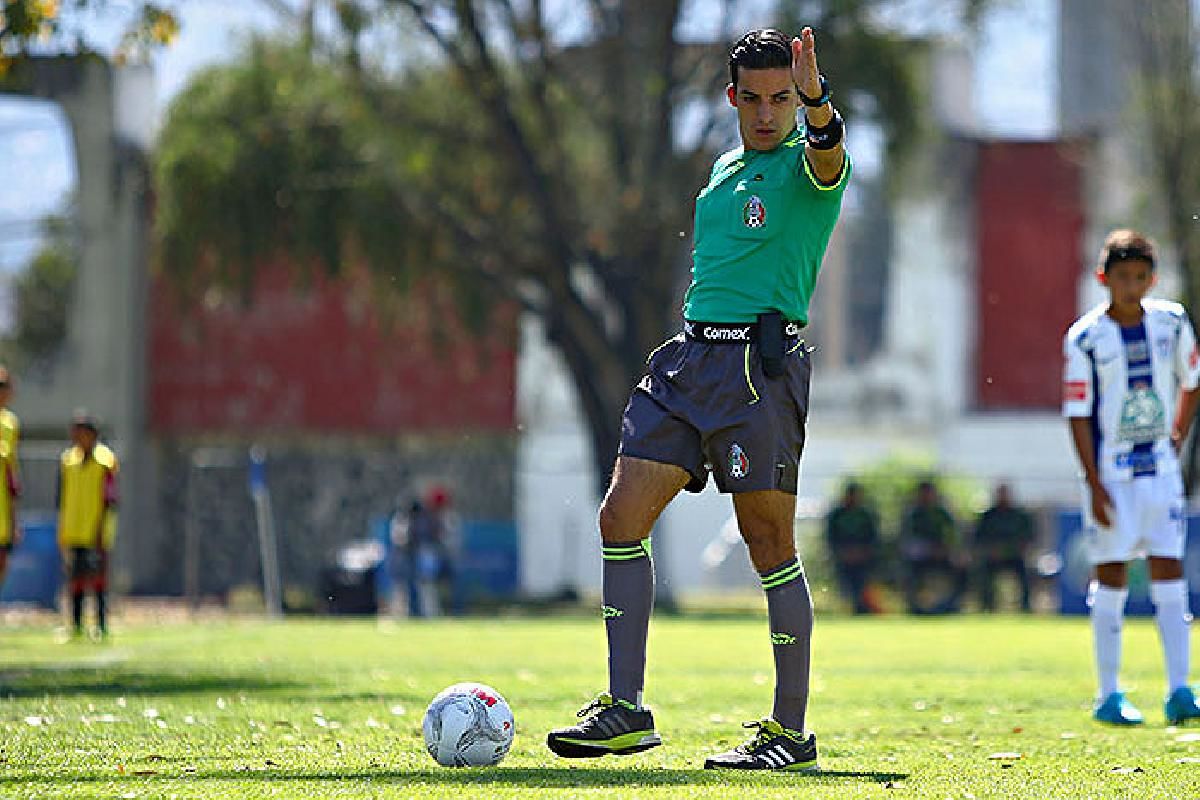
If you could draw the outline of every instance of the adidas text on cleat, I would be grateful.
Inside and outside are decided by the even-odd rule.
[[[1123,693],[1118,691],[1110,694],[1101,702],[1096,705],[1093,712],[1094,719],[1108,724],[1124,726],[1138,725],[1144,723],[1144,718],[1141,712],[1126,699]]]
[[[650,711],[616,699],[607,693],[602,693],[577,713],[583,720],[576,725],[552,730],[547,737],[547,747],[556,754],[568,758],[583,758],[607,755],[626,755],[643,751],[659,745],[663,741],[655,730],[653,717]]]
[[[1189,687],[1181,687],[1172,691],[1164,704],[1164,713],[1169,724],[1178,725],[1190,719],[1200,719],[1200,709],[1194,691]]]
[[[705,769],[779,770],[784,771],[805,771],[818,770],[816,738],[811,732],[806,737],[803,733],[787,729],[771,718],[759,721],[744,723],[744,727],[758,729],[750,741],[737,746],[733,750],[710,757],[705,762]]]

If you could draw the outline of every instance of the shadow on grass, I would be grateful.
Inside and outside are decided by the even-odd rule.
[[[587,788],[611,786],[644,787],[686,785],[728,785],[742,775],[748,778],[769,777],[759,772],[735,773],[697,769],[615,769],[498,767],[487,769],[350,770],[346,771],[282,771],[275,769],[200,770],[182,775],[161,774],[131,778],[144,781],[182,781],[190,783],[209,780],[304,781],[370,781],[373,787],[383,783],[426,785],[485,785],[554,788]],[[859,781],[882,784],[908,778],[906,773],[870,771],[830,770],[769,775],[770,780],[795,780],[820,783]],[[0,775],[0,786],[14,786],[24,784],[72,784],[123,781],[129,778],[89,773],[60,774],[49,776],[45,774],[22,776]]]
[[[133,694],[162,695],[219,692],[255,691],[299,688],[299,683],[252,673],[188,672],[164,670],[156,671],[150,667],[134,669],[120,666],[17,666],[0,668],[0,698],[40,697],[47,695],[82,694],[116,695]]]

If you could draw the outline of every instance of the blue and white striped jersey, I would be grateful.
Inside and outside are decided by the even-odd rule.
[[[1121,480],[1180,467],[1169,438],[1180,391],[1194,389],[1200,384],[1200,358],[1193,329],[1181,304],[1155,299],[1144,299],[1142,323],[1125,329],[1107,314],[1108,302],[1093,308],[1070,327],[1063,342],[1065,357],[1063,415],[1067,417],[1091,417],[1098,464],[1101,480]]]

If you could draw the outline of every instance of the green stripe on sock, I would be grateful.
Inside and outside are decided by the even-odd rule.
[[[646,539],[636,543],[625,545],[608,545],[602,546],[602,556],[603,560],[618,561],[631,560],[646,557],[650,557],[651,553],[650,539]]]
[[[639,551],[625,554],[619,554],[603,553],[603,560],[610,561],[624,561],[641,559],[646,557],[644,553]]]
[[[801,566],[798,562],[793,562],[770,573],[761,576],[762,585],[764,589],[771,589],[796,579],[803,574],[803,570]]]

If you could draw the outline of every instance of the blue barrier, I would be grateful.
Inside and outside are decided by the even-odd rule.
[[[381,602],[391,598],[397,587],[395,556],[391,542],[391,515],[376,515],[369,518],[368,523],[368,539],[382,543],[384,557],[375,573],[375,581],[376,593]]]
[[[34,603],[51,610],[57,608],[57,596],[63,580],[60,554],[56,534],[56,519],[53,515],[32,513],[21,514],[22,540],[9,554],[7,575],[0,590],[0,602]]]
[[[461,546],[459,560],[453,567],[454,581],[453,606],[457,609],[462,603],[481,598],[504,598],[516,595],[519,588],[519,569],[518,540],[515,523],[511,521],[464,520],[461,524]],[[384,560],[376,575],[376,589],[380,598],[388,598],[398,591],[405,591],[409,596],[410,608],[414,603],[408,565],[404,563],[401,554],[391,546],[391,516],[381,515],[370,518],[368,525],[368,537],[384,544]]]
[[[1080,510],[1059,510],[1056,521],[1057,535],[1057,551],[1061,565],[1057,578],[1059,610],[1063,614],[1087,614],[1086,595],[1092,568],[1088,560],[1085,537],[1082,530],[1082,516]],[[1200,513],[1189,512],[1187,519],[1188,538],[1185,553],[1185,576],[1190,588],[1190,606],[1194,614],[1200,611]],[[1128,575],[1129,596],[1126,607],[1126,615],[1153,615],[1153,606],[1149,597],[1149,577],[1145,561],[1139,560],[1130,564]]]
[[[469,598],[480,596],[493,597],[511,597],[517,593],[519,570],[518,541],[515,523],[511,521],[464,521],[462,527],[462,550],[458,581],[458,589]]]

